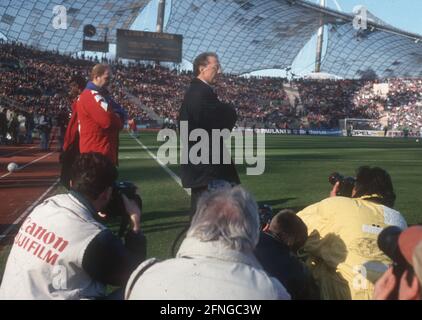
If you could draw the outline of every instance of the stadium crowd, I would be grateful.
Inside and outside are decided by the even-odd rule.
[[[215,89],[222,100],[233,104],[238,114],[238,126],[277,128],[302,128],[323,129],[338,128],[338,120],[346,118],[373,119],[378,120],[387,115],[389,130],[401,130],[406,129],[419,131],[422,126],[422,98],[421,94],[422,80],[413,80],[399,79],[389,80],[390,91],[385,97],[374,92],[373,85],[379,81],[347,80],[296,80],[293,84],[299,91],[302,108],[298,108],[298,104],[290,105],[284,86],[285,79],[260,77],[243,77],[223,74]],[[47,113],[55,125],[70,111],[69,90],[69,80],[73,74],[81,74],[87,77],[89,68],[98,61],[81,56],[77,57],[66,56],[55,52],[45,52],[20,44],[2,43],[0,47],[0,98],[0,110],[7,106],[22,119],[30,113],[36,123],[42,113]],[[184,93],[192,77],[191,72],[180,72],[159,66],[136,64],[125,65],[110,60],[116,78],[109,89],[115,100],[127,109],[130,119],[135,119],[138,124],[156,123],[150,117],[151,111],[167,123],[176,123],[177,115]],[[0,135],[5,137],[4,131],[9,132],[9,139],[15,133],[16,121],[10,127],[11,121],[9,114],[7,128],[2,124]],[[22,135],[26,137],[23,119],[20,126]],[[9,141],[25,141],[13,138]],[[5,99],[14,102],[6,104]]]
[[[48,123],[47,136],[49,136],[52,127],[64,128],[69,119],[70,107],[72,102],[69,93],[69,82],[73,75],[80,74],[87,78],[90,69],[97,61],[93,59],[89,60],[62,55],[58,53],[41,51],[21,44],[2,43],[0,47],[0,71],[0,110],[7,115],[7,123],[3,124],[1,129],[2,141],[8,140],[12,143],[23,143],[26,139],[19,139],[19,136],[30,136],[30,132],[37,128],[41,133],[43,129],[39,130],[43,123],[43,117],[49,117]],[[120,82],[116,80],[110,87],[113,97],[126,107],[131,118],[137,118],[141,121],[147,119],[146,113],[129,100]],[[25,124],[26,118],[30,118],[30,122],[34,119],[34,124],[29,130]],[[13,120],[14,117],[21,119],[19,127]],[[63,128],[58,135],[64,135]],[[9,132],[9,139],[5,138]]]
[[[381,112],[374,96],[372,96],[372,82],[359,81],[355,80],[300,80],[296,82],[304,108],[305,113],[310,127],[334,128],[338,126],[338,121],[345,118],[376,119],[380,118]]]
[[[422,80],[418,79],[391,79],[387,81],[388,83],[388,91],[385,95],[381,94],[374,89],[374,85],[381,81],[374,80],[368,81],[360,80],[298,80],[295,83],[299,91],[307,121],[310,127],[314,127],[333,128],[338,126],[338,121],[345,118],[366,119],[371,119],[378,120],[386,116],[388,119],[388,125],[390,130],[402,130],[406,128],[410,130],[419,131],[422,126]]]
[[[239,123],[262,123],[269,122],[273,119],[272,115],[276,114],[282,117],[289,108],[286,94],[283,89],[283,80],[279,79],[263,78],[244,78],[237,76],[227,75],[223,75],[215,89],[221,99],[236,106],[239,116]],[[162,67],[157,67],[135,66],[129,69],[119,65],[117,74],[119,79],[125,79],[122,80],[125,87],[130,88],[131,92],[137,96],[143,105],[151,109],[162,118],[176,121],[178,112],[186,90],[192,78],[192,72],[178,72]]]
[[[386,106],[389,113],[389,124],[393,129],[408,128],[416,130],[422,128],[422,80],[420,79],[415,80],[405,79],[397,79],[390,81],[390,91],[391,91],[386,100]]]

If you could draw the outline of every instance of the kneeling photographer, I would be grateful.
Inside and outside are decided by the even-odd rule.
[[[125,285],[132,271],[146,258],[146,240],[140,229],[140,220],[141,210],[138,196],[128,199],[123,192],[121,196],[124,212],[113,212],[113,215],[121,215],[123,221],[126,214],[131,228],[125,233],[125,244],[100,222],[98,212],[109,212],[108,208],[116,184],[117,170],[109,159],[99,153],[87,153],[79,156],[73,165],[71,172],[71,193],[53,196],[37,206],[23,223],[15,239],[7,264],[0,290],[0,298],[13,299],[114,299],[123,298],[123,290],[118,290],[106,297],[106,284],[121,288]]]
[[[390,257],[393,262],[391,266],[377,282],[375,286],[374,299],[377,300],[422,300],[422,225],[415,225],[403,231],[395,226],[388,227],[381,232],[378,238],[378,244],[380,248],[386,255]]]
[[[356,178],[345,178],[338,174],[330,175],[329,182],[335,183],[329,198],[325,199],[306,208],[297,214],[308,226],[309,236],[302,253],[320,289],[320,295],[322,299],[354,299],[363,300],[372,299],[374,284],[384,272],[390,262],[389,258],[378,248],[377,241],[378,234],[386,227],[394,225],[402,229],[407,227],[406,222],[400,213],[393,209],[396,198],[390,176],[386,171],[380,168],[360,167],[357,171]]]
[[[315,287],[311,276],[307,268],[297,257],[297,251],[302,248],[306,241],[308,236],[307,227],[293,210],[285,209],[274,215],[265,229],[261,231],[258,243],[254,252],[256,257],[261,264],[264,270],[272,277],[276,278],[284,286],[291,296],[292,300],[314,300],[319,298],[318,291]],[[264,215],[260,211],[261,222]]]

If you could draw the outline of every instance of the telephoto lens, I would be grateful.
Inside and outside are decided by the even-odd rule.
[[[328,180],[330,184],[334,186],[338,181],[340,184],[338,189],[337,196],[350,197],[348,198],[352,197],[353,189],[355,185],[355,178],[351,177],[345,177],[339,173],[338,172],[334,172],[329,176]]]
[[[389,257],[393,262],[393,273],[396,279],[396,286],[389,298],[389,300],[398,300],[399,285],[400,281],[405,270],[409,269],[409,265],[401,253],[398,243],[399,237],[402,231],[399,227],[395,226],[390,226],[386,228],[379,234],[377,242],[378,246],[383,253]]]
[[[339,172],[335,172],[331,174],[328,179],[329,183],[333,186],[339,181],[341,182],[343,180],[343,176],[338,173]]]
[[[402,262],[400,261],[405,259],[401,255],[398,245],[398,239],[402,231],[399,227],[395,226],[390,226],[386,228],[379,234],[377,242],[379,248],[395,263]]]

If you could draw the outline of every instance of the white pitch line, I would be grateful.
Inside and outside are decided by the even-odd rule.
[[[47,190],[22,213],[13,223],[13,224],[8,227],[0,236],[0,241],[2,241],[9,234],[11,230],[17,226],[34,208],[38,205],[51,190],[59,183],[60,179],[58,178],[54,183],[54,184],[50,186]]]
[[[189,189],[183,188],[183,187],[180,177],[178,176],[171,170],[159,159],[137,138],[135,137],[132,138],[148,153],[150,157],[154,159],[161,167],[163,169],[173,178],[180,187],[182,187],[189,196],[191,196],[191,190]]]
[[[36,146],[31,146],[33,147],[28,147],[21,150],[16,151],[5,155],[0,156],[1,157],[9,157],[23,152],[24,151],[36,148]]]
[[[29,163],[28,163],[21,167],[19,167],[18,171],[19,171],[39,161],[55,153],[55,151],[54,151],[34,160]],[[1,179],[8,176],[12,174],[14,172],[10,172],[8,173],[1,176],[0,175],[0,179]]]

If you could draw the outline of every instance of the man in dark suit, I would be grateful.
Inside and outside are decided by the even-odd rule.
[[[224,152],[228,152],[224,146],[224,139],[219,136],[220,148],[220,158],[217,165],[212,159],[212,144],[218,142],[212,139],[212,130],[217,129],[221,130],[225,129],[232,130],[236,122],[237,118],[236,112],[233,106],[220,102],[212,86],[216,83],[218,76],[221,72],[221,68],[217,54],[207,52],[199,55],[194,61],[193,66],[194,77],[190,86],[185,95],[179,114],[179,129],[187,120],[188,131],[189,135],[194,129],[202,129],[207,132],[209,139],[209,148],[206,152],[206,157],[210,160],[206,163],[202,162],[198,164],[192,163],[192,159],[188,159],[188,163],[181,166],[181,175],[183,187],[191,189],[191,217],[195,213],[196,205],[201,194],[209,188],[213,188],[226,184],[237,185],[240,181],[234,164],[231,159],[226,163],[223,159]],[[188,141],[188,151],[198,142],[194,141]]]

